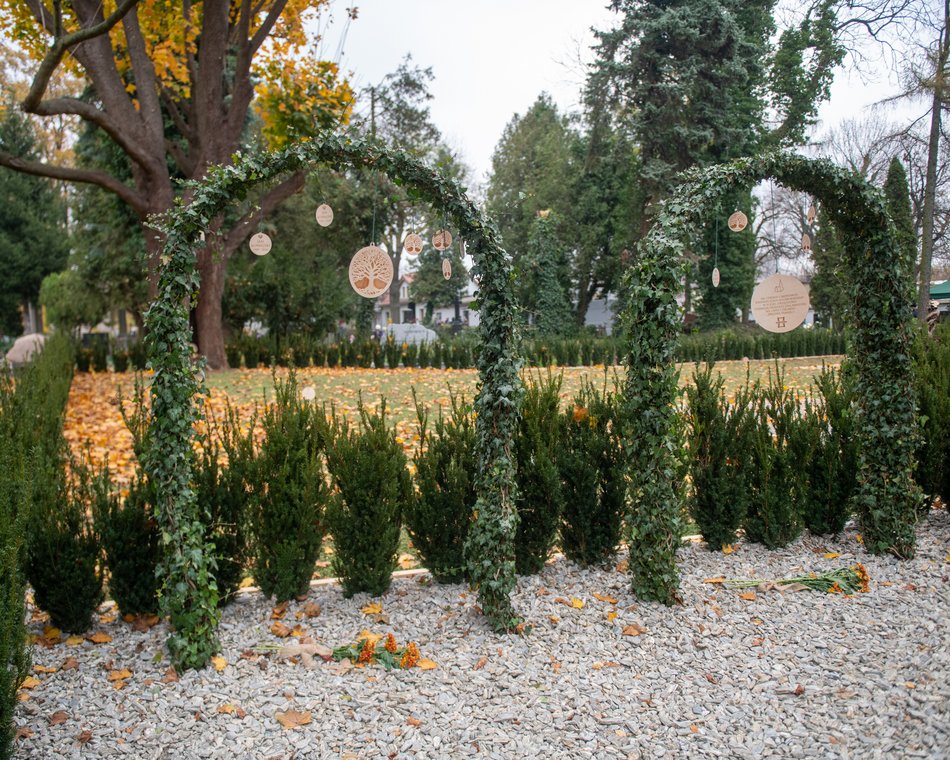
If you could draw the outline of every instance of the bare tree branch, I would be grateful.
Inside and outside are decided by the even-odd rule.
[[[248,237],[253,231],[256,224],[304,186],[306,178],[305,172],[296,172],[271,189],[261,198],[257,206],[246,213],[242,218],[238,220],[224,236],[220,249],[225,258],[229,257]]]
[[[96,185],[114,193],[144,218],[147,211],[147,202],[135,190],[107,173],[95,170],[71,168],[51,165],[42,162],[27,160],[0,150],[0,165],[24,173],[42,177],[72,182],[78,182]]]

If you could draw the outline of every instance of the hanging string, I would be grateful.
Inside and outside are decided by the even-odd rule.
[[[717,268],[718,264],[718,254],[719,232],[719,214],[717,211],[716,218],[716,229],[715,233],[714,254],[714,268]]]
[[[774,258],[775,270],[774,274],[778,274],[779,265],[778,264],[777,245],[776,222],[776,210],[774,198],[774,180],[770,180],[770,201],[772,217],[772,225],[773,243],[776,247],[775,260]]]

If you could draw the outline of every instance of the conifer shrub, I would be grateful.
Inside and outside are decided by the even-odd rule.
[[[92,625],[92,616],[103,599],[103,576],[100,568],[101,548],[99,537],[88,515],[93,503],[92,475],[85,461],[73,462],[72,477],[67,478],[65,473],[66,445],[64,440],[59,450],[50,453],[37,446],[32,468],[31,508],[26,568],[27,577],[33,589],[37,605],[49,614],[52,625],[64,631],[77,634],[85,631]]]
[[[605,372],[605,387],[599,391],[588,382],[574,399],[573,404],[561,417],[562,429],[556,457],[563,487],[563,509],[560,524],[560,547],[567,558],[582,565],[599,565],[610,561],[621,540],[626,491],[623,469],[624,463],[619,433],[618,402],[616,392],[607,392]]]
[[[312,406],[300,398],[295,374],[292,370],[286,382],[274,377],[275,402],[265,410],[262,419],[264,438],[254,469],[252,494],[249,507],[249,520],[252,539],[253,575],[263,593],[281,602],[306,593],[321,547],[324,531],[324,516],[328,492],[324,478],[321,454],[322,438]]]
[[[782,547],[794,540],[801,532],[800,496],[805,486],[805,474],[809,466],[808,453],[802,444],[807,438],[802,434],[799,411],[800,400],[797,394],[784,386],[784,374],[776,362],[775,372],[769,372],[769,385],[755,389],[754,424],[751,434],[752,464],[750,482],[750,501],[743,525],[747,539],[770,548]]]
[[[918,412],[920,423],[920,438],[916,453],[917,463],[916,479],[927,497],[927,508],[934,497],[940,496],[945,503],[950,504],[950,323],[942,323],[931,337],[921,332],[916,338],[914,350],[915,383],[918,397]]]
[[[328,430],[327,463],[334,491],[327,512],[328,526],[334,541],[333,570],[340,579],[345,598],[363,591],[377,597],[389,588],[396,563],[402,516],[413,495],[406,457],[401,444],[396,441],[395,431],[387,427],[385,417],[386,405],[383,399],[377,412],[369,412],[360,400],[358,426],[354,427],[334,413]]]
[[[223,606],[233,599],[242,581],[245,567],[249,559],[248,516],[249,490],[257,479],[253,436],[257,418],[255,412],[246,432],[242,432],[242,426],[236,410],[228,401],[222,419],[218,420],[213,413],[208,413],[208,432],[200,438],[201,449],[196,458],[194,471],[196,496],[199,506],[206,514],[209,541],[212,545],[216,568],[215,575],[219,596],[219,604]]]
[[[477,465],[475,446],[476,437],[472,406],[452,392],[450,416],[444,417],[441,406],[433,428],[429,428],[428,410],[422,408],[416,398],[416,408],[420,438],[419,449],[414,457],[416,492],[406,505],[404,517],[407,530],[424,565],[439,583],[455,583],[465,579],[463,549],[470,524],[476,499],[475,480]]]
[[[29,511],[29,489],[25,487],[23,476],[23,459],[10,437],[3,434],[0,438],[0,758],[12,758],[14,734],[14,714],[18,699],[17,690],[30,672],[30,657],[25,620],[25,591],[26,581],[23,571],[24,539],[23,522]]]
[[[523,575],[538,573],[543,568],[555,539],[562,512],[563,494],[557,458],[557,451],[560,439],[559,402],[563,376],[548,372],[545,380],[539,375],[527,382],[522,404],[521,419],[512,446],[517,469],[517,496],[518,526],[516,536],[516,572]]]
[[[686,387],[686,438],[691,486],[687,504],[690,515],[699,528],[711,552],[733,543],[748,509],[751,450],[750,446],[754,423],[753,408],[754,394],[747,386],[738,390],[732,404],[726,399],[723,377],[714,370],[714,363],[707,363],[701,371],[697,365],[693,373],[691,384]]]
[[[96,529],[101,539],[105,561],[109,571],[108,582],[109,593],[123,615],[154,614],[158,612],[158,593],[161,583],[157,571],[161,556],[160,532],[151,511],[154,500],[148,481],[142,473],[136,473],[129,485],[127,494],[123,500],[111,483],[109,470],[107,465],[94,475],[92,508]]]
[[[801,507],[803,519],[809,531],[817,535],[841,533],[848,518],[850,499],[855,486],[857,469],[857,447],[853,430],[853,390],[847,374],[830,369],[822,372],[814,381],[821,396],[814,402],[806,404],[802,422],[806,438],[805,447],[812,452],[808,460],[807,487],[802,494]]]

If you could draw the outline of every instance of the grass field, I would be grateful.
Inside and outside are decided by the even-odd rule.
[[[315,402],[334,406],[344,414],[354,418],[360,395],[366,404],[375,407],[383,396],[387,401],[387,415],[407,451],[412,450],[417,440],[416,414],[412,394],[414,388],[421,404],[431,408],[448,405],[451,391],[472,400],[477,388],[477,372],[473,370],[400,369],[386,370],[309,368],[297,370],[300,387],[312,386],[316,393]],[[134,467],[130,436],[121,418],[118,399],[130,400],[132,394],[133,374],[94,373],[76,375],[71,390],[66,419],[66,437],[75,452],[89,443],[93,459],[99,462],[107,456],[118,478],[127,481]],[[210,372],[207,381],[210,407],[219,414],[227,398],[237,408],[242,419],[249,420],[257,407],[273,398],[271,370],[265,369]],[[601,385],[606,381],[610,387],[621,379],[622,367],[579,367],[550,370],[563,375],[562,398],[566,406],[585,380]],[[841,357],[811,357],[779,360],[787,386],[809,393],[812,387],[812,378],[821,371],[823,363],[836,367]],[[716,367],[725,379],[726,392],[731,395],[749,378],[765,380],[776,364],[771,361],[734,361],[717,363]],[[689,382],[693,365],[681,365],[680,386]],[[525,376],[535,376],[548,370],[525,370]],[[278,370],[277,377],[286,377],[288,370]]]

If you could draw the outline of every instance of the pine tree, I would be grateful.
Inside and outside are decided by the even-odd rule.
[[[913,215],[906,171],[900,160],[895,155],[890,162],[883,189],[888,212],[894,224],[903,266],[910,272],[917,262],[917,240],[914,228]],[[913,299],[914,293],[908,292],[908,299]]]

